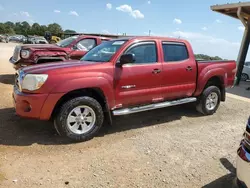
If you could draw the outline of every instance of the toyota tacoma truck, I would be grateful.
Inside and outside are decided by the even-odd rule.
[[[198,111],[205,115],[211,115],[215,113],[219,106],[221,101],[225,101],[226,97],[225,92],[225,88],[233,86],[236,69],[236,61],[196,61],[193,51],[189,42],[178,39],[158,37],[131,37],[133,38],[117,39],[108,41],[97,46],[91,50],[78,61],[73,61],[58,63],[51,63],[26,67],[17,71],[14,88],[13,96],[16,112],[20,116],[28,118],[34,118],[42,120],[53,120],[55,128],[59,134],[70,138],[77,141],[84,141],[94,137],[103,124],[105,116],[112,124],[112,116],[128,115],[134,113],[189,103],[195,103]]]
[[[63,61],[67,60],[74,59],[80,60],[82,56],[88,52],[89,50],[105,41],[111,40],[109,38],[93,36],[82,35],[74,36],[65,39],[55,44],[30,44],[18,45],[14,50],[13,56],[10,58],[10,62],[16,70],[21,67],[48,62],[54,62]]]

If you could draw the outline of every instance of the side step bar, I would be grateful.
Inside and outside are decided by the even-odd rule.
[[[152,110],[162,108],[173,106],[179,105],[187,103],[191,103],[197,101],[197,98],[193,97],[191,98],[187,98],[178,100],[170,101],[164,101],[166,102],[152,104],[138,107],[129,108],[114,110],[113,113],[114,116],[118,116],[131,114],[140,112]]]

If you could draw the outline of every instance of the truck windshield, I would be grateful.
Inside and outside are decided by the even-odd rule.
[[[81,61],[85,61],[102,62],[109,62],[112,57],[120,48],[126,41],[127,40],[116,40],[114,41],[110,41],[104,42],[92,49],[81,59]]]
[[[72,42],[78,38],[78,36],[74,36],[67,38],[58,42],[57,44],[56,42],[56,45],[62,47],[66,47],[72,43]]]

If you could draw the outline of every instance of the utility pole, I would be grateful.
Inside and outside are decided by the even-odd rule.
[[[149,30],[149,37],[151,34],[151,30]]]

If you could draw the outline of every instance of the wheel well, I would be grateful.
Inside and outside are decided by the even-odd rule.
[[[37,64],[40,64],[50,62],[56,62],[63,61],[63,59],[39,59],[38,61],[37,59]]]
[[[216,86],[220,89],[221,95],[221,101],[225,101],[225,89],[223,80],[219,77],[217,76],[215,76],[211,78],[207,81],[207,83],[204,88],[205,89],[209,87],[210,86]]]
[[[107,109],[106,104],[106,99],[104,95],[104,94],[101,89],[97,88],[84,88],[86,89],[82,89],[74,90],[66,94],[59,100],[55,106],[51,116],[52,120],[53,119],[60,109],[63,104],[71,99],[82,96],[88,96],[93,98],[97,100],[101,105],[104,111],[108,110]]]

